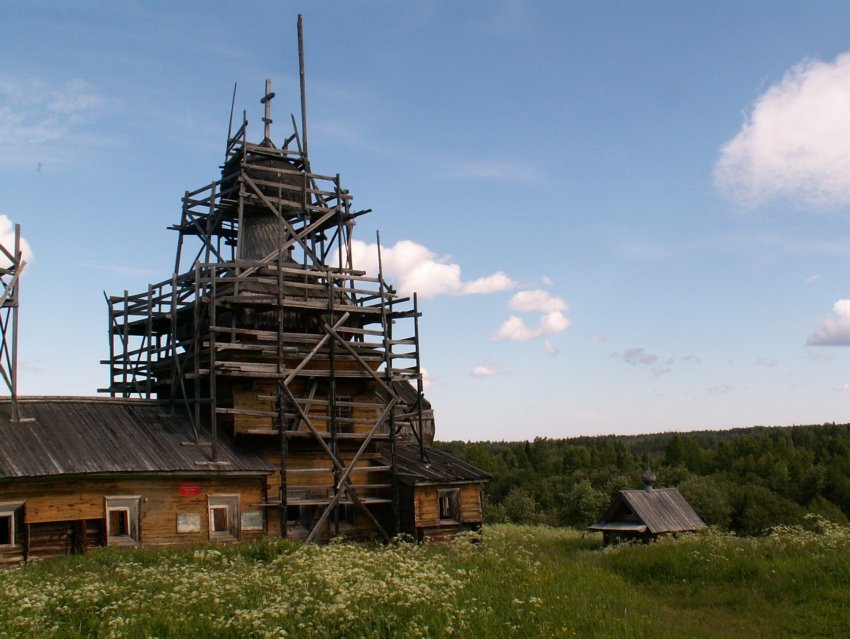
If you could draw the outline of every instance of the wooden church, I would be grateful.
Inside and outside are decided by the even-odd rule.
[[[301,18],[298,25],[301,123],[284,139],[272,139],[271,84],[266,80],[262,139],[251,143],[246,114],[234,132],[232,122],[221,172],[210,184],[185,193],[179,220],[171,227],[178,235],[173,275],[139,293],[109,296],[109,382],[100,398],[18,398],[16,388],[17,287],[22,263],[19,246],[5,251],[13,266],[4,270],[2,375],[11,393],[0,405],[0,562],[79,551],[102,545],[166,546],[278,536],[317,541],[339,535],[388,538],[401,531],[422,539],[481,527],[481,485],[489,475],[432,447],[435,415],[424,396],[420,359],[418,298],[399,295],[380,272],[369,275],[352,264],[351,241],[356,219],[369,211],[356,210],[338,175],[315,173],[309,162]]]
[[[641,475],[641,479],[644,484],[644,490],[620,490],[614,497],[608,509],[596,523],[588,527],[588,531],[603,532],[604,543],[637,542],[647,543],[665,535],[696,532],[707,527],[677,488],[653,488],[657,477],[648,467]]]

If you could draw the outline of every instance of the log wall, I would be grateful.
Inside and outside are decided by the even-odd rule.
[[[424,537],[436,537],[453,534],[462,530],[478,529],[482,523],[483,517],[481,502],[480,484],[465,484],[458,486],[416,486],[413,491],[413,510],[412,517],[414,524],[416,537],[420,539]],[[458,519],[452,520],[441,520],[439,509],[439,494],[441,490],[451,490],[458,489]]]
[[[265,513],[258,504],[265,501],[265,477],[170,477],[151,476],[111,478],[70,478],[0,481],[0,501],[24,501],[20,540],[28,539],[30,556],[45,556],[78,552],[105,542],[105,496],[139,496],[140,543],[148,548],[202,543],[210,540],[207,496],[217,494],[239,495],[240,522],[256,529],[241,531],[241,540],[255,539],[266,533]],[[193,522],[188,532],[178,532],[178,518],[182,515],[184,521]]]

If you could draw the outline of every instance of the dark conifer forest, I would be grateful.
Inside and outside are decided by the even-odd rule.
[[[524,442],[442,442],[437,445],[494,475],[485,488],[485,518],[490,522],[543,523],[555,526],[585,527],[599,516],[618,489],[642,487],[639,476],[649,463],[658,476],[657,487],[677,487],[707,524],[744,535],[756,535],[780,524],[803,524],[806,513],[814,513],[838,523],[847,523],[850,516],[850,425],[825,424],[818,426],[771,427],[629,436],[605,436],[558,439],[539,438]]]

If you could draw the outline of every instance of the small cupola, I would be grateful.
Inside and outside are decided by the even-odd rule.
[[[640,478],[644,485],[644,489],[648,492],[650,492],[653,490],[653,486],[657,479],[656,475],[648,465],[646,469],[642,474]]]

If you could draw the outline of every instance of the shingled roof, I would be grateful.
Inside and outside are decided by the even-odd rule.
[[[655,535],[676,532],[691,532],[704,528],[705,524],[676,488],[664,488],[645,490],[620,490],[608,510],[597,523],[589,527],[589,530],[613,533],[649,533]]]
[[[207,448],[189,444],[194,441],[191,425],[183,415],[168,415],[161,404],[153,400],[73,397],[18,398],[22,422],[11,423],[11,406],[8,399],[0,401],[0,479],[68,475],[121,473],[266,474],[273,471],[272,467],[255,454],[239,449],[225,438],[219,437],[217,462],[210,463]]]
[[[409,485],[477,483],[490,480],[492,476],[478,468],[459,459],[447,452],[425,446],[425,461],[421,460],[418,445],[412,444],[401,444],[396,446],[396,452],[397,474],[400,481]],[[385,446],[382,451],[382,456],[386,462],[390,462],[390,446]]]

